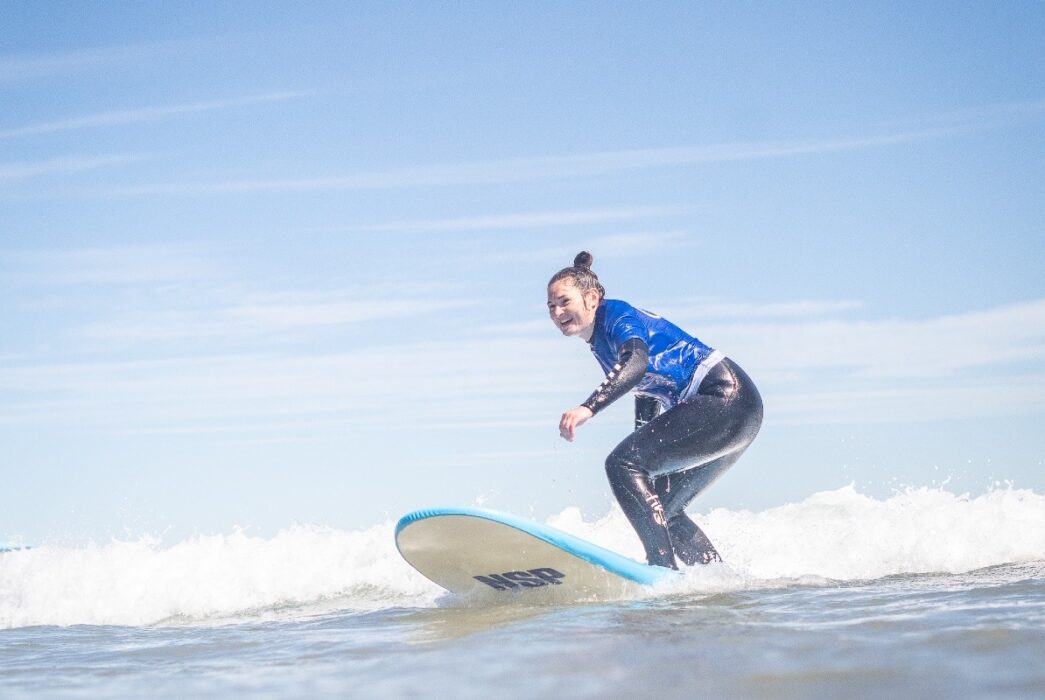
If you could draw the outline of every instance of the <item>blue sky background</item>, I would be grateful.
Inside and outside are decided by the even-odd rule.
[[[67,541],[151,533],[173,538],[243,526],[264,535],[299,520],[352,529],[419,507],[475,503],[542,518],[572,505],[601,516],[612,502],[600,463],[630,426],[630,401],[599,415],[571,446],[557,438],[558,415],[585,398],[601,376],[583,343],[561,337],[545,316],[545,282],[580,249],[590,249],[609,294],[663,314],[736,359],[757,380],[767,404],[764,431],[739,465],[691,508],[766,508],[851,483],[876,498],[909,484],[978,493],[998,482],[1045,491],[1045,6],[1040,3],[407,3],[0,3],[0,540]]]

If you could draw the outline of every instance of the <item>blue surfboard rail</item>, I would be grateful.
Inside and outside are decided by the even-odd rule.
[[[508,514],[482,508],[460,507],[422,509],[407,514],[398,521],[395,531],[398,546],[398,535],[401,530],[412,523],[429,518],[444,516],[463,516],[484,519],[511,527],[552,545],[582,560],[628,580],[645,585],[652,585],[675,578],[680,574],[674,570],[644,564],[550,526],[534,522]]]

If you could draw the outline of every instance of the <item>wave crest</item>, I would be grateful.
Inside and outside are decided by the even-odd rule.
[[[400,559],[393,542],[394,523],[388,522],[354,532],[309,525],[292,526],[267,539],[242,533],[196,536],[166,548],[155,537],[71,547],[48,546],[0,554],[0,628],[82,624],[142,625],[276,615],[286,610],[371,610],[397,606],[432,607],[443,593]],[[999,564],[1045,560],[1045,496],[1027,490],[995,489],[976,497],[927,488],[910,488],[881,501],[860,493],[852,485],[811,495],[802,501],[756,512],[718,508],[694,515],[728,562],[729,576],[719,571],[687,577],[691,585],[707,592],[784,581],[801,582],[813,579],[864,580],[893,575],[936,572],[961,573]],[[588,520],[573,506],[548,519],[549,524],[640,560],[643,551],[622,513],[616,507],[599,519]]]

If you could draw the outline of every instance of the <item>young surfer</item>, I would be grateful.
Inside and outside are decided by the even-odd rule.
[[[757,435],[763,415],[762,399],[748,375],[720,351],[710,348],[665,319],[619,300],[605,299],[605,290],[591,268],[593,257],[583,250],[571,266],[557,272],[547,285],[549,316],[564,335],[580,337],[586,341],[607,376],[586,401],[562,414],[559,428],[562,438],[572,442],[577,429],[606,406],[630,391],[635,393],[635,430],[607,456],[606,470],[613,493],[642,542],[649,564],[677,568],[675,557],[687,565],[721,560],[710,540],[684,512],[687,504],[734,464]]]

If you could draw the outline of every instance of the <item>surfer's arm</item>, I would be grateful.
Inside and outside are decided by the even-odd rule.
[[[569,442],[574,439],[576,429],[593,416],[600,410],[628,392],[640,382],[647,369],[649,351],[645,342],[638,338],[631,338],[622,345],[618,353],[618,360],[599,386],[586,401],[579,406],[563,414],[560,423],[560,435]]]
[[[618,360],[608,373],[604,380],[581,406],[590,410],[593,415],[634,388],[641,380],[646,373],[649,357],[648,345],[641,338],[631,338],[622,345],[618,353]]]

